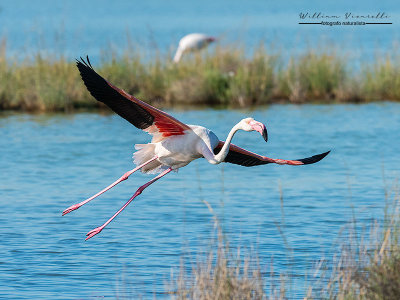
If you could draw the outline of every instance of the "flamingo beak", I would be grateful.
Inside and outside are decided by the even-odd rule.
[[[268,141],[268,135],[266,127],[263,123],[256,121],[252,121],[249,123],[253,130],[254,130],[260,133],[266,142]]]

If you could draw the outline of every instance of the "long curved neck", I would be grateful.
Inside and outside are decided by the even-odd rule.
[[[234,135],[240,128],[239,123],[232,128],[228,135],[224,144],[219,153],[215,155],[214,160],[215,158],[216,163],[220,163],[223,162],[227,155],[229,151],[229,147],[231,143],[232,139]]]
[[[183,53],[183,50],[179,45],[173,60],[175,62],[173,63],[178,63],[180,60]]]

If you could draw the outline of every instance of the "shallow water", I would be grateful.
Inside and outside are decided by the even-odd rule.
[[[235,122],[248,115],[267,124],[270,140],[266,144],[257,133],[238,132],[233,142],[252,151],[277,158],[297,159],[332,149],[332,153],[319,163],[307,166],[288,166],[268,165],[250,168],[225,164],[214,166],[201,159],[192,163],[176,173],[171,173],[150,187],[99,235],[85,242],[85,234],[105,221],[132,195],[138,186],[150,179],[152,175],[136,174],[89,204],[66,216],[60,217],[63,209],[92,195],[132,168],[131,158],[134,144],[148,141],[149,137],[117,116],[86,113],[63,115],[0,114],[0,283],[0,297],[16,299],[85,299],[93,297],[114,297],[120,289],[122,276],[135,295],[163,297],[172,268],[177,275],[182,255],[195,255],[207,249],[213,230],[213,216],[202,201],[208,201],[221,221],[232,247],[257,247],[263,269],[274,259],[275,272],[289,272],[294,273],[292,297],[298,298],[304,293],[305,279],[301,276],[310,271],[315,260],[330,253],[341,228],[355,214],[359,224],[368,224],[371,219],[383,215],[385,185],[382,174],[383,168],[387,182],[398,176],[399,154],[400,105],[393,103],[360,105],[275,105],[254,111],[211,110],[171,112],[177,118],[187,123],[203,125],[211,129],[223,140]],[[293,253],[294,264],[289,264],[288,253],[276,224],[280,224]],[[280,201],[280,186],[284,197],[284,225]]]

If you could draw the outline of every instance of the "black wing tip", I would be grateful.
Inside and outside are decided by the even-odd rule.
[[[79,58],[81,59],[76,59],[76,64],[81,76],[81,77],[89,91],[97,100],[96,96],[91,92],[93,91],[103,84],[104,84],[105,79],[100,76],[94,69],[90,61],[89,56],[86,56],[86,59],[81,57]],[[101,100],[98,99],[100,102]]]
[[[301,159],[296,160],[299,161],[303,163],[304,165],[308,164],[312,164],[318,162],[328,155],[331,151],[330,149],[329,151],[316,155],[307,158]]]
[[[90,69],[94,70],[92,66],[88,55],[86,57],[86,62],[84,58],[80,57],[80,59],[76,59],[76,63],[78,68],[80,69],[82,67],[90,68]]]

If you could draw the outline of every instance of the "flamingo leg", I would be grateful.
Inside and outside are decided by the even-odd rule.
[[[131,170],[127,172],[123,175],[117,180],[110,185],[91,197],[77,204],[75,204],[66,209],[62,212],[62,216],[63,216],[79,208],[83,205],[89,202],[121,182],[127,179],[132,174],[146,165],[159,158],[156,156],[151,159]]]
[[[154,178],[145,184],[138,188],[138,189],[134,194],[117,212],[107,221],[101,226],[98,227],[94,229],[87,233],[87,238],[84,240],[87,240],[99,233],[123,210],[139,195],[143,192],[143,190],[156,181],[167,174],[172,171],[172,168],[168,168],[168,169],[164,171]]]

